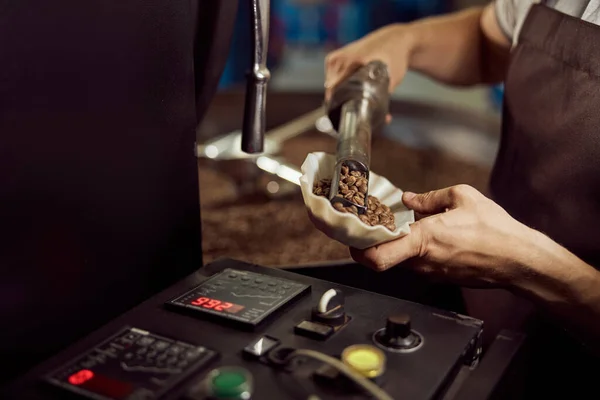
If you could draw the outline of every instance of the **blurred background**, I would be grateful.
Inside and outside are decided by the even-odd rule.
[[[277,90],[321,91],[324,83],[324,58],[328,52],[355,40],[380,27],[394,22],[409,22],[422,18],[450,12],[472,6],[484,5],[490,1],[484,0],[271,0],[271,31],[269,47],[269,66],[272,72],[271,88]],[[395,98],[405,98],[436,102],[440,101],[483,111],[495,111],[499,110],[501,87],[461,90],[452,89],[435,83],[417,74],[409,73],[402,85],[394,93]],[[228,65],[221,81],[221,89],[227,89],[244,82],[251,46],[249,31],[249,2],[241,1],[239,10],[234,43],[230,52]]]
[[[324,60],[329,51],[355,40],[384,25],[396,22],[407,22],[487,3],[480,0],[271,0],[271,29],[269,47],[269,67],[272,73],[267,100],[267,129],[271,130],[288,125],[286,138],[267,151],[270,160],[241,159],[241,154],[220,155],[216,149],[221,145],[214,140],[240,131],[242,123],[246,71],[250,65],[252,45],[250,35],[249,2],[240,1],[235,33],[227,67],[221,79],[219,92],[198,132],[198,147],[203,227],[203,246],[205,262],[226,256],[268,266],[291,268],[320,268],[349,261],[348,249],[316,230],[308,219],[299,188],[284,176],[268,172],[270,167],[283,165],[293,178],[309,152],[318,151],[335,152],[335,138],[328,134],[322,120],[314,121],[314,115],[298,122],[298,118],[319,108],[323,102]],[[390,105],[393,121],[381,134],[373,138],[371,169],[404,190],[419,192],[437,189],[461,183],[470,184],[485,193],[490,172],[498,148],[502,87],[481,86],[459,89],[439,84],[421,75],[410,72],[394,94]],[[225,141],[226,147],[239,149],[240,145]]]

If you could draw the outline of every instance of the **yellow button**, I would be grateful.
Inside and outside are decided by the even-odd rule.
[[[367,378],[374,378],[382,375],[385,369],[385,354],[379,349],[373,346],[367,345],[354,345],[346,348],[342,353],[342,361],[348,366]]]

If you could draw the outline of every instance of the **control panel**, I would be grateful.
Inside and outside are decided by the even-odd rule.
[[[246,327],[255,327],[264,321],[279,309],[310,290],[310,285],[301,284],[288,279],[277,278],[241,270],[226,269],[181,296],[168,302],[167,305],[182,308],[199,315],[208,315]]]
[[[160,336],[147,331],[135,328],[127,328],[72,360],[44,378],[48,383],[88,398],[101,400],[136,399],[157,399],[192,372],[213,360],[217,353],[209,349]]]
[[[480,352],[479,339],[482,329],[481,321],[408,302],[283,271],[227,260],[223,260],[207,266],[197,273],[150,299],[37,368],[14,385],[15,398],[35,400],[63,399],[66,393],[81,398],[108,400],[159,399],[163,400],[340,399],[402,399],[421,400],[441,398],[454,383],[461,366],[470,367],[476,364]]]

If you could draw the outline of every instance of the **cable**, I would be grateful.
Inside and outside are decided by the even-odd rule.
[[[288,363],[295,357],[302,356],[312,358],[327,364],[335,368],[340,372],[378,400],[392,400],[394,399],[390,396],[378,386],[366,378],[357,373],[337,359],[316,351],[304,349],[299,349],[294,351],[285,358],[285,362]]]

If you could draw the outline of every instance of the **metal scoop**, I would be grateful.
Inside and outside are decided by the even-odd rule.
[[[338,133],[338,138],[336,154],[336,164],[330,190],[329,198],[334,207],[339,203],[344,207],[356,207],[357,214],[365,214],[367,210],[368,184],[370,165],[372,135],[384,126],[386,117],[389,111],[389,76],[387,66],[379,61],[374,61],[359,69],[343,81],[334,87],[330,100],[326,104],[327,112],[334,128]],[[357,186],[355,181],[350,177],[358,178],[367,180],[366,188],[362,189],[363,185]]]

